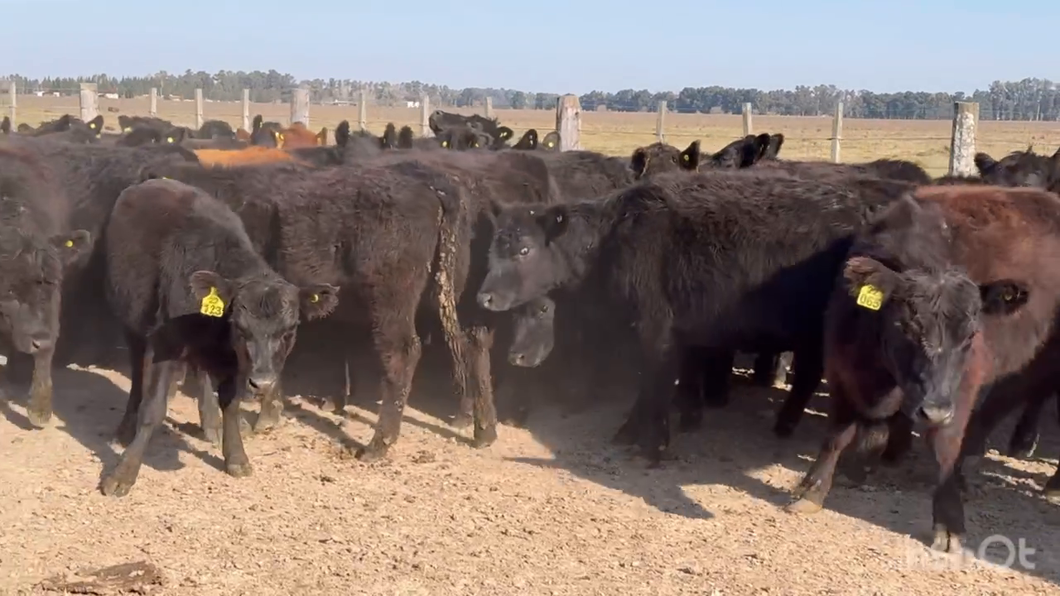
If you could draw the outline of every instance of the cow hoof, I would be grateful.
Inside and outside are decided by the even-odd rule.
[[[611,440],[613,445],[628,446],[635,444],[637,441],[637,432],[632,423],[627,421],[614,435]]]
[[[127,495],[135,483],[135,480],[129,481],[121,478],[119,473],[115,473],[104,478],[101,483],[100,490],[104,496],[122,497]]]
[[[789,438],[793,435],[795,425],[785,421],[779,421],[774,425],[773,432],[776,437],[784,439]]]
[[[366,447],[358,448],[355,453],[355,458],[364,463],[371,463],[382,460],[386,457],[388,449],[386,446],[380,445],[373,441]]]
[[[226,473],[233,477],[239,478],[251,476],[253,472],[253,467],[248,461],[243,463],[226,463]]]
[[[459,413],[452,419],[451,426],[455,428],[466,428],[471,426],[474,422],[472,414],[464,413]]]
[[[345,411],[346,401],[341,399],[325,398],[321,405],[321,409],[336,414],[343,414]]]
[[[476,425],[474,434],[473,445],[476,448],[484,448],[490,446],[497,440],[498,436],[496,426],[491,426],[487,428],[480,428]]]
[[[785,511],[795,514],[808,515],[816,513],[823,509],[823,505],[806,498],[799,498],[784,507]]]
[[[32,407],[27,408],[27,418],[32,425],[37,428],[45,428],[51,420],[52,416],[52,411],[49,409],[45,410]]]
[[[134,440],[136,431],[131,425],[125,425],[123,424],[116,430],[113,439],[115,443],[123,448],[128,447],[132,442]]]
[[[1035,453],[1039,437],[1038,435],[1034,435],[1032,440],[1028,441],[1024,440],[1013,440],[1006,454],[1010,457],[1022,459],[1030,459]]]
[[[279,419],[271,417],[263,417],[259,415],[251,429],[251,434],[262,434],[275,428],[279,425]]]
[[[223,431],[221,427],[213,427],[211,428],[204,428],[202,429],[204,440],[212,444],[213,446],[218,447],[221,445],[223,437]]]
[[[957,553],[961,552],[960,538],[957,534],[953,534],[943,529],[937,529],[932,543],[930,548],[935,551],[946,553]]]

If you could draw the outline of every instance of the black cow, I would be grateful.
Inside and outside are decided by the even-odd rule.
[[[60,190],[68,220],[65,232],[83,229],[89,232],[91,258],[81,261],[64,277],[61,319],[64,331],[59,340],[55,358],[62,365],[71,362],[106,365],[109,357],[117,355],[121,339],[104,300],[102,278],[103,274],[102,253],[96,249],[104,225],[119,194],[127,187],[140,181],[140,168],[157,161],[197,161],[194,153],[177,146],[119,147],[101,144],[79,145],[53,140],[51,135],[37,138],[13,137],[6,142],[7,147],[25,152],[44,164]],[[17,371],[27,363],[15,358],[10,369]]]
[[[240,478],[252,472],[239,432],[239,401],[245,394],[260,397],[268,394],[277,381],[295,340],[300,317],[315,319],[331,314],[338,302],[338,288],[328,284],[292,285],[272,270],[254,249],[239,219],[231,210],[202,191],[176,181],[158,179],[130,187],[119,196],[107,227],[105,242],[107,299],[125,329],[132,373],[129,400],[116,437],[126,447],[115,469],[104,475],[100,488],[105,495],[123,496],[134,486],[150,436],[165,419],[168,401],[187,361],[206,371],[218,381],[220,406],[223,412],[223,451],[227,473]]]
[[[30,153],[9,146],[0,148],[0,333],[16,351],[33,356],[34,364],[27,414],[31,423],[38,427],[46,425],[52,414],[52,392],[51,369],[57,341],[60,334],[61,291],[66,269],[77,262],[90,248],[91,235],[85,230],[66,231],[69,207],[64,200],[64,193],[52,170]]]
[[[455,308],[468,274],[468,256],[472,222],[464,189],[453,175],[415,158],[322,169],[284,164],[205,169],[194,165],[145,169],[143,176],[176,178],[204,189],[232,207],[244,222],[252,243],[284,277],[296,283],[308,276],[341,287],[346,296],[334,319],[367,327],[371,332],[381,376],[379,424],[369,445],[356,453],[365,462],[383,457],[398,438],[402,415],[422,347],[415,325],[415,314],[424,300],[439,317],[452,356],[461,404],[473,403],[476,446],[489,446],[496,438],[496,417],[489,385],[488,366],[480,370],[475,354],[488,353],[488,340],[462,325]],[[472,364],[470,389],[463,385],[468,375],[465,354]]]
[[[500,137],[500,126],[496,118],[489,118],[479,115],[464,116],[439,110],[435,110],[428,119],[428,127],[438,136],[443,130],[454,127],[471,127],[489,135],[495,139]]]
[[[1033,187],[1060,193],[1060,148],[1051,157],[1035,153],[1032,147],[1024,151],[1015,151],[999,160],[995,160],[986,153],[977,153],[973,159],[982,178],[989,184],[1010,187]]]
[[[477,296],[486,310],[505,311],[557,288],[581,284],[606,288],[621,323],[631,318],[639,333],[645,369],[636,406],[615,439],[639,442],[652,462],[657,463],[670,442],[666,411],[683,348],[691,346],[726,349],[794,351],[801,356],[792,393],[778,417],[778,426],[794,426],[822,376],[821,332],[823,314],[832,283],[852,236],[870,215],[911,188],[899,182],[853,177],[843,185],[743,172],[699,174],[666,174],[602,199],[562,205],[497,209],[498,222],[489,255],[489,272]]]

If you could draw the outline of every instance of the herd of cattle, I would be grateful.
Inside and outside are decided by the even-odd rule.
[[[1053,328],[1060,304],[1060,170],[1060,156],[1015,152],[999,160],[977,154],[979,176],[931,178],[916,164],[894,159],[846,165],[781,159],[782,134],[746,136],[713,153],[653,143],[622,159],[589,151],[558,151],[558,134],[529,131],[512,147],[513,131],[492,119],[435,112],[429,120],[434,137],[419,138],[390,124],[381,138],[340,123],[329,146],[326,133],[255,120],[250,132],[214,120],[193,131],[156,118],[120,117],[121,134],[104,134],[102,116],[87,122],[70,116],[14,131],[5,119],[0,145],[0,330],[13,348],[8,373],[32,370],[27,416],[39,428],[52,418],[51,367],[86,349],[109,352],[124,338],[131,358],[131,390],[116,437],[126,450],[100,483],[104,494],[124,496],[135,483],[146,447],[182,375],[196,375],[202,384],[200,423],[207,438],[221,445],[228,474],[245,477],[252,469],[241,440],[239,405],[244,398],[262,401],[254,431],[275,425],[284,406],[279,379],[300,325],[322,318],[349,337],[367,329],[379,378],[380,412],[373,439],[356,454],[362,461],[382,458],[396,441],[426,328],[441,330],[459,403],[454,426],[473,426],[475,446],[489,446],[498,436],[490,360],[498,327],[513,331],[501,349],[516,367],[537,368],[555,348],[575,355],[561,364],[565,379],[633,369],[638,398],[614,441],[638,445],[654,465],[669,454],[671,405],[678,411],[681,431],[698,427],[705,408],[725,405],[735,351],[757,354],[755,378],[768,385],[791,353],[792,388],[773,429],[778,436],[790,436],[823,377],[829,386],[830,431],[788,511],[813,513],[823,506],[840,454],[852,444],[895,464],[906,453],[919,423],[941,469],[933,499],[934,549],[955,551],[965,530],[960,473],[963,458],[983,455],[988,434],[1009,412],[1024,408],[1009,450],[1027,456],[1037,444],[1039,414],[1060,385],[1060,330]],[[1048,498],[1060,499],[1060,473],[1045,487]]]

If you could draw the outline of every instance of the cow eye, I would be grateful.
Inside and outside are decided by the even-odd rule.
[[[678,160],[676,156],[672,157],[671,158],[672,163],[677,164],[678,162]]]
[[[546,304],[540,307],[540,313],[544,314],[548,312],[549,308],[550,307]]]
[[[519,251],[518,255],[525,256],[529,254],[529,248],[527,247],[522,247]]]

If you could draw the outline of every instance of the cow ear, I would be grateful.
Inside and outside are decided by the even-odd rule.
[[[871,310],[879,310],[887,300],[895,296],[899,290],[901,285],[900,275],[875,259],[859,256],[848,259],[845,265],[843,274],[847,284],[849,294],[854,297],[858,305]]]
[[[567,205],[555,205],[545,210],[540,214],[535,216],[538,226],[544,231],[546,242],[550,242],[564,233],[568,226],[569,214]]]
[[[282,148],[285,140],[283,133],[280,132],[274,129],[269,130],[272,134],[276,147],[277,148]]]
[[[80,229],[75,231],[56,235],[51,238],[51,243],[59,252],[61,260],[65,267],[76,261],[83,255],[90,251],[91,235],[87,230]]]
[[[769,159],[776,159],[778,156],[785,139],[784,134],[778,133],[770,136],[770,142],[766,154],[762,157]]]
[[[767,133],[763,133],[755,136],[753,143],[755,150],[754,161],[747,166],[752,165],[764,157],[768,152],[771,140],[771,136]]]
[[[191,291],[200,312],[209,316],[221,316],[231,302],[234,295],[234,284],[214,271],[200,270],[189,275],[189,283]],[[217,314],[216,308],[220,309],[221,314]]]
[[[263,117],[260,113],[253,118],[252,125],[251,133],[256,132],[262,128],[263,124]]]
[[[513,148],[523,150],[532,150],[537,148],[539,140],[538,137],[538,132],[534,129],[528,129]]]
[[[322,146],[327,145],[327,128],[323,127],[316,136],[317,144]]]
[[[646,149],[641,147],[634,150],[631,158],[630,167],[636,179],[640,179],[645,173],[650,161],[650,158]]]
[[[1009,315],[1015,312],[1025,305],[1029,299],[1029,288],[1025,285],[1014,280],[1004,279],[981,285],[979,287],[983,313],[989,315]]]
[[[101,132],[103,128],[104,121],[104,117],[100,114],[88,121],[87,124],[90,129],[97,133]]]
[[[328,284],[316,284],[299,288],[300,308],[303,318],[309,321],[325,317],[332,313],[337,308],[339,287]]]
[[[987,154],[982,152],[977,152],[974,157],[974,162],[981,176],[989,175],[997,165],[997,161]]]
[[[700,155],[700,140],[695,140],[683,151],[679,154],[679,166],[683,169],[693,171],[698,170]]]
[[[505,141],[511,139],[514,135],[514,131],[507,127],[502,126],[497,129],[498,135],[498,139]]]
[[[547,133],[542,141],[541,146],[544,150],[551,151],[558,151],[559,149],[561,138],[557,131]]]
[[[350,133],[350,125],[348,120],[342,120],[335,129],[335,144],[340,147],[345,147],[349,141]]]

